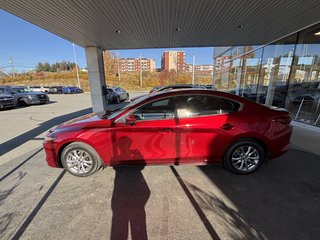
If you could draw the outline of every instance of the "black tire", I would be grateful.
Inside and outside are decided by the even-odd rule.
[[[21,98],[19,99],[18,100],[18,105],[21,106],[25,107],[29,106],[28,101],[26,99],[22,98]]]
[[[78,177],[86,177],[96,172],[101,166],[101,161],[99,156],[95,150],[90,146],[84,143],[80,142],[73,142],[64,148],[61,154],[61,163],[65,170],[66,170],[71,174]],[[73,155],[76,152],[81,155],[81,152],[85,152],[86,154],[87,155],[83,155],[84,159],[70,159],[77,156]],[[84,164],[88,165],[84,167]],[[70,162],[73,161],[75,162]],[[72,166],[70,165],[73,164]]]
[[[117,104],[119,104],[121,101],[120,96],[117,96],[115,102]]]
[[[233,173],[238,174],[249,174],[257,170],[266,159],[266,152],[264,148],[256,141],[249,139],[245,139],[237,142],[232,145],[228,150],[225,155],[223,164],[227,169]]]

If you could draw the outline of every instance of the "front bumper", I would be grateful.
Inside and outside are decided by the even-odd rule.
[[[15,103],[13,99],[12,101],[0,101],[0,109],[12,108],[15,107]]]
[[[57,168],[61,168],[59,161],[58,149],[55,142],[43,142],[43,146],[46,154],[46,159],[48,166]]]

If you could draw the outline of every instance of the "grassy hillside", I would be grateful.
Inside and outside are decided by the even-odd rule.
[[[179,83],[183,84],[190,83],[192,78],[191,74],[177,74],[174,72],[143,72],[142,77],[142,87],[139,86],[140,81],[140,77],[139,73],[120,73],[120,77],[116,74],[106,74],[106,81],[108,85],[116,86],[120,86],[128,90],[148,90],[155,86],[164,86],[170,84],[175,84]],[[13,85],[34,86],[38,85],[47,86],[61,85],[70,86],[77,86],[77,78],[76,74],[73,70],[72,72],[64,72],[56,73],[48,72],[32,73],[16,74],[15,78],[9,77],[4,78],[0,78],[0,85]],[[88,79],[88,74],[80,72],[80,81],[81,87],[86,91],[90,90]],[[211,76],[196,76],[195,81],[196,84],[211,84],[212,80]]]

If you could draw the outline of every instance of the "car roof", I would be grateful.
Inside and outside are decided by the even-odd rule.
[[[250,101],[244,98],[230,93],[220,91],[208,90],[210,89],[185,88],[186,89],[180,88],[182,89],[175,89],[168,91],[161,92],[161,91],[153,93],[148,96],[151,96],[145,99],[156,98],[166,96],[172,96],[176,95],[177,96],[181,95],[196,94],[210,95],[223,97],[232,100],[240,102],[245,102]]]

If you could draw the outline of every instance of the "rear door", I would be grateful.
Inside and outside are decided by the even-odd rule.
[[[217,153],[225,146],[230,143],[234,132],[235,119],[233,113],[239,109],[240,105],[241,104],[230,101],[226,99],[209,95],[192,95],[188,96],[184,96],[180,98],[177,109],[178,121],[176,141],[180,143],[177,149],[177,162],[181,162],[185,163],[213,161],[217,160]]]

